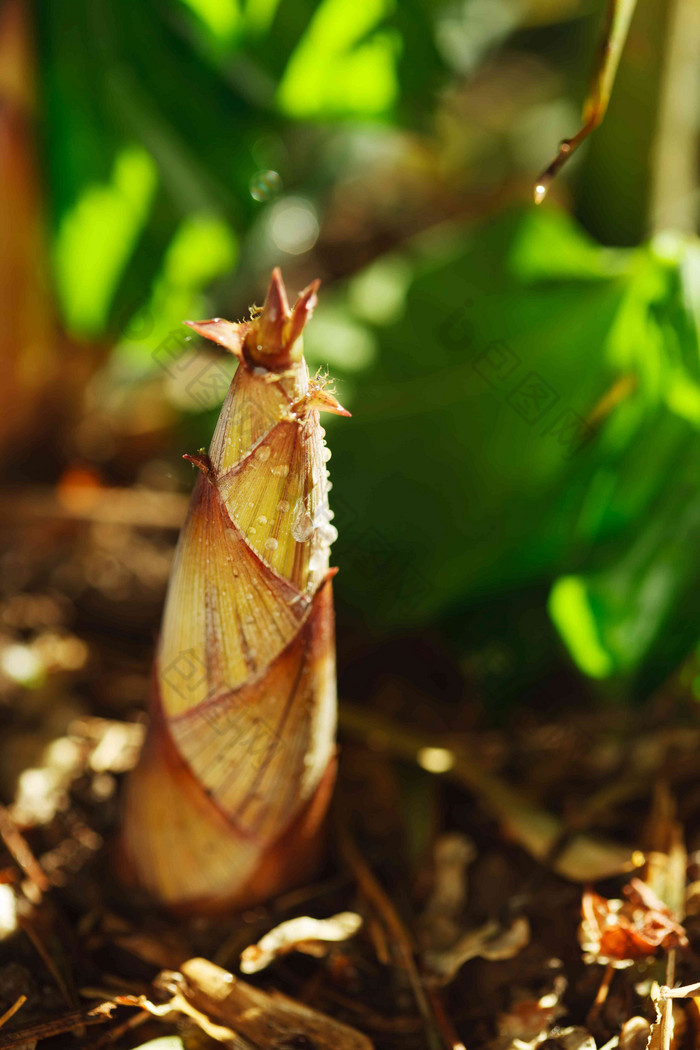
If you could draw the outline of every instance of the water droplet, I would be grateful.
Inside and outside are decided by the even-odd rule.
[[[276,550],[278,546],[278,541],[273,538],[268,538],[265,542],[265,548],[270,551]]]
[[[256,535],[256,529],[254,526],[249,528],[247,534],[248,536],[252,536]]]
[[[257,459],[263,462],[267,461],[270,456],[270,448],[265,445],[261,445],[256,451],[255,455]]]
[[[259,202],[263,202],[271,199],[279,194],[282,188],[282,180],[279,174],[273,170],[261,170],[253,175],[250,180],[249,189],[252,197]]]
[[[320,577],[324,575],[328,567],[328,547],[314,547],[309,562],[309,571],[312,578]]]
[[[314,528],[312,519],[306,510],[302,500],[298,500],[295,506],[294,516],[291,529],[293,538],[298,542],[304,542],[310,539],[313,533]]]
[[[289,467],[286,465],[280,465],[271,468],[271,472],[273,476],[280,477],[286,477],[289,472]]]
[[[327,447],[324,447],[322,451],[322,458],[325,463],[331,458],[332,454],[331,450]]]
[[[337,530],[333,525],[329,524],[319,531],[324,542],[329,546],[337,540],[338,534]]]
[[[288,511],[290,506],[289,501],[283,499],[279,501],[276,508],[278,513],[284,513]]]
[[[268,520],[266,516],[264,515],[260,515],[256,520],[258,524],[262,526],[263,525],[267,524]]]

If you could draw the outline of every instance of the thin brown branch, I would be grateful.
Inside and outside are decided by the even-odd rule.
[[[344,858],[354,875],[361,893],[377,913],[394,947],[398,963],[405,971],[421,1015],[425,1023],[427,1037],[432,1048],[440,1045],[443,1041],[436,1030],[436,1021],[414,958],[414,949],[410,936],[392,902],[362,855],[351,835],[345,826],[338,826],[339,847]],[[448,1050],[452,1050],[452,1046],[448,1044]]]
[[[622,51],[637,0],[608,0],[604,29],[597,62],[589,93],[584,106],[582,127],[571,138],[563,140],[555,157],[538,178],[534,190],[535,204],[543,201],[556,175],[580,145],[600,124],[605,115]]]
[[[28,844],[5,807],[0,805],[0,835],[8,851],[35,888],[38,894],[38,899],[50,889],[50,882]]]
[[[77,1010],[66,1013],[55,1019],[49,1021],[39,1022],[28,1025],[9,1033],[0,1034],[0,1050],[7,1050],[79,1028],[84,1025],[99,1024],[107,1021],[115,1007],[114,1002],[107,1002],[89,1010]]]
[[[2,1028],[17,1012],[24,1004],[27,1000],[27,995],[20,995],[13,1005],[6,1010],[0,1017],[0,1028]]]

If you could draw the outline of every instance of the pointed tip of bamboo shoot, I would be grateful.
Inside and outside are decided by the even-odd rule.
[[[264,304],[257,315],[249,322],[234,323],[218,317],[201,321],[184,321],[186,325],[203,337],[218,344],[239,358],[247,360],[251,365],[267,367],[272,370],[284,370],[301,358],[301,346],[299,338],[317,303],[320,279],[314,280],[300,293],[291,309],[280,268],[274,268]]]
[[[272,272],[270,283],[264,304],[259,318],[272,326],[283,324],[289,315],[289,307],[286,290],[280,268],[276,266]]]
[[[299,338],[317,303],[317,292],[321,281],[315,280],[300,293],[291,309],[280,269],[276,267],[273,271],[265,302],[259,313],[250,323],[244,337],[244,353],[247,360],[255,366],[262,366],[272,370],[283,370],[299,360],[302,353]]]
[[[313,313],[318,301],[318,290],[320,286],[320,279],[316,279],[307,286],[298,296],[289,319],[287,337],[292,346],[301,334],[307,322]]]
[[[345,417],[351,417],[351,413],[341,405],[332,393],[311,381],[309,394],[304,399],[302,404],[294,407],[296,411],[312,408]]]

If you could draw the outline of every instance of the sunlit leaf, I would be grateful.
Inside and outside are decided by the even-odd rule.
[[[239,5],[236,0],[181,0],[185,5],[190,8],[209,30],[212,34],[221,39],[226,40],[232,39],[239,24],[240,16]]]
[[[116,286],[146,219],[157,185],[157,173],[151,158],[143,149],[133,146],[121,151],[114,164],[112,178],[108,184],[88,186],[71,210],[64,214],[58,232],[54,251],[58,291],[67,327],[78,335],[95,335],[103,327]]]
[[[394,32],[377,28],[393,9],[392,0],[366,0],[361,4],[348,0],[322,0],[315,13],[305,35],[291,57],[278,89],[278,101],[283,110],[296,117],[323,117],[343,115],[380,115],[389,111],[397,98],[396,58],[400,40]]]
[[[163,258],[162,267],[154,282],[150,299],[134,318],[121,347],[120,358],[137,362],[150,358],[152,368],[163,367],[164,363],[158,356],[158,346],[172,333],[176,333],[184,350],[186,335],[181,323],[183,318],[199,315],[203,307],[201,293],[215,278],[230,272],[236,261],[238,245],[235,235],[225,222],[216,216],[194,214],[180,224]]]

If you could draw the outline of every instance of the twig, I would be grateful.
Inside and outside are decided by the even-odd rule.
[[[66,1003],[70,1007],[75,1007],[77,1003],[77,997],[72,987],[60,971],[48,947],[44,942],[31,918],[19,916],[19,926],[27,935],[54,980]]]
[[[664,1002],[663,1011],[662,1042],[663,1050],[670,1050],[673,1024],[673,1000],[669,997]],[[666,970],[666,982],[668,987],[672,988],[675,981],[675,970],[676,954],[675,949],[671,949],[668,954]]]
[[[440,1028],[442,1036],[446,1046],[451,1050],[466,1050],[464,1043],[461,1040],[445,1010],[440,992],[434,987],[430,987],[428,993],[436,1020]]]
[[[127,1032],[139,1027],[147,1021],[151,1020],[151,1016],[145,1009],[140,1012],[132,1015],[119,1025],[116,1025],[96,1040],[82,1049],[85,1050],[97,1050],[114,1042]]]
[[[405,971],[412,988],[419,1010],[424,1020],[430,1046],[435,1047],[441,1042],[435,1030],[435,1019],[415,962],[411,940],[393,904],[369,866],[364,859],[347,829],[339,826],[338,831],[340,849],[354,874],[361,892],[378,913],[393,941],[399,963]],[[448,1043],[448,1050],[453,1049]]]
[[[78,1010],[67,1013],[54,1020],[31,1024],[4,1035],[0,1034],[0,1050],[6,1050],[72,1030],[84,1025],[103,1023],[108,1020],[115,1006],[114,1002],[105,1002],[96,1007],[89,1010]]]
[[[692,984],[674,988],[666,986],[660,988],[660,999],[664,1000],[676,998],[695,998],[700,992],[700,981]]]
[[[589,1028],[592,1027],[598,1016],[602,1007],[605,1003],[607,999],[612,981],[615,973],[615,969],[612,963],[608,963],[593,1004],[586,1018],[586,1023]]]
[[[676,819],[677,809],[676,802],[665,781],[659,780],[656,784],[647,833],[650,846],[646,879],[652,890],[671,911],[675,920],[680,923],[684,917],[685,888],[687,868],[687,855],[682,824]],[[663,1006],[658,1010],[661,1023],[661,1043],[663,1050],[670,1050],[673,1027],[673,1006],[672,997],[662,997]],[[666,963],[666,987],[671,990],[675,982],[676,964],[676,949],[671,949],[668,953]]]
[[[50,882],[25,839],[20,832],[5,806],[0,805],[0,835],[12,857],[23,871],[38,892],[39,898],[50,889]]]
[[[27,995],[20,995],[14,1004],[4,1012],[0,1018],[0,1028],[2,1028],[17,1012],[27,1000]]]
[[[583,125],[572,138],[563,140],[555,157],[538,178],[533,192],[536,205],[543,201],[555,176],[579,146],[603,120],[608,104],[619,62],[637,0],[608,0],[604,30],[592,83],[583,111]]]

